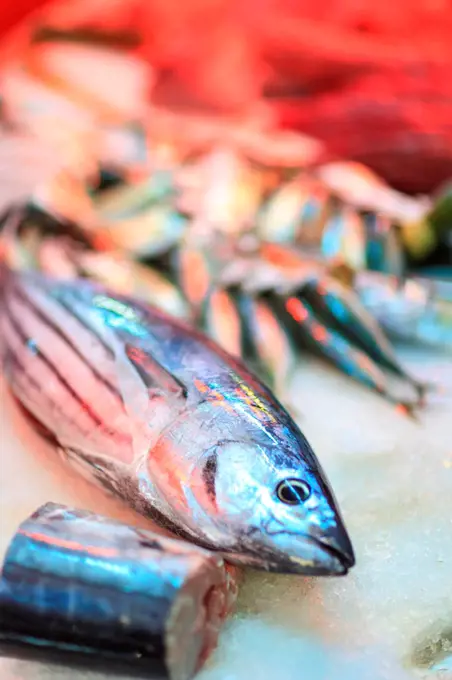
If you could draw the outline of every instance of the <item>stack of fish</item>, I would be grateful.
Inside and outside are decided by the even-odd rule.
[[[60,278],[88,277],[101,282],[120,292],[134,295],[180,318],[187,318],[228,351],[249,363],[288,406],[287,381],[300,350],[314,350],[346,373],[411,412],[422,402],[425,387],[409,376],[400,363],[386,335],[449,350],[452,346],[450,286],[412,277],[406,281],[396,275],[405,253],[390,227],[373,240],[363,231],[365,222],[354,208],[347,207],[350,220],[326,219],[332,199],[316,204],[319,195],[314,192],[303,208],[300,192],[293,194],[292,225],[297,225],[290,238],[283,237],[284,200],[278,211],[281,219],[267,219],[273,208],[269,174],[243,163],[235,152],[216,150],[172,170],[155,169],[144,181],[128,182],[112,172],[101,171],[100,182],[86,188],[87,220],[74,222],[62,203],[55,208],[51,199],[53,190],[8,213],[3,242],[10,266],[41,271]],[[373,213],[373,224],[391,225],[388,217]],[[277,204],[288,185],[275,189]],[[368,268],[374,252],[374,271]]]
[[[14,257],[21,254],[20,223],[14,231],[7,223],[5,255],[8,265],[2,271],[2,305],[0,314],[3,374],[19,406],[34,428],[80,472],[176,536],[223,555],[230,563],[285,573],[313,575],[344,575],[355,564],[353,549],[331,489],[320,464],[298,426],[265,385],[239,361],[190,326],[145,303],[86,280],[63,280],[13,267]],[[39,649],[93,655],[146,669],[155,665],[173,680],[190,678],[216,642],[217,628],[229,610],[227,591],[232,586],[219,559],[181,546],[69,510],[44,508],[23,527],[11,545],[0,581],[0,642]],[[83,259],[86,245],[74,229],[62,261],[78,268],[76,243]],[[24,251],[29,262],[44,249]],[[53,245],[52,237],[41,244]],[[95,593],[102,588],[101,602]]]
[[[54,275],[82,275],[102,280],[120,291],[135,294],[178,316],[186,316],[230,350],[250,362],[284,399],[285,371],[257,338],[278,336],[278,346],[285,347],[289,367],[294,353],[307,342],[348,374],[413,409],[422,390],[403,371],[383,334],[449,350],[452,345],[449,287],[406,276],[409,265],[433,251],[449,227],[449,193],[435,199],[405,196],[393,190],[371,172],[356,163],[326,162],[323,145],[302,136],[269,129],[263,121],[244,121],[240,125],[164,111],[151,105],[146,98],[149,67],[126,52],[122,41],[115,45],[113,36],[52,26],[31,37],[29,49],[4,71],[5,120],[46,140],[61,156],[61,170],[34,190],[31,205],[60,220],[75,222],[90,239],[91,249],[70,266],[55,242],[33,263]],[[299,297],[301,284],[312,278],[309,286],[319,286],[330,295],[302,301],[309,320],[295,327],[285,301]],[[239,310],[259,305],[259,325],[246,324]],[[345,332],[344,318],[355,319],[353,336]],[[108,68],[115,73],[115,88],[106,85]],[[388,378],[387,370],[398,376],[397,384]],[[119,82],[129,89],[126,98]],[[369,350],[369,338],[378,352]],[[270,299],[278,291],[276,306]],[[250,277],[255,288],[250,295]]]
[[[300,352],[306,347],[410,413],[422,403],[426,387],[405,371],[385,334],[452,349],[452,295],[447,281],[439,285],[415,278],[403,279],[410,263],[433,249],[449,224],[448,195],[437,202],[400,195],[357,164],[326,162],[323,147],[313,140],[272,130],[251,120],[239,125],[158,111],[144,97],[143,63],[117,52],[88,44],[94,37],[85,31],[81,46],[66,48],[73,35],[47,27],[3,74],[3,139],[43,141],[52,151],[46,164],[41,156],[28,166],[34,182],[21,183],[18,146],[12,143],[12,161],[2,167],[15,190],[0,195],[3,210],[1,246],[1,350],[5,377],[20,407],[37,430],[81,472],[178,537],[202,547],[194,549],[69,509],[46,506],[24,524],[11,545],[0,582],[0,640],[92,655],[98,652],[148,669],[154,662],[172,679],[190,678],[215,644],[218,626],[229,610],[228,591],[235,591],[232,571],[202,548],[221,554],[232,564],[306,575],[344,575],[354,564],[354,551],[328,481],[312,449],[290,414],[298,405],[287,403],[287,382]],[[92,595],[102,584],[104,611]],[[114,655],[107,635],[119,641]],[[59,620],[58,632],[48,621]],[[181,638],[191,639],[179,649]]]

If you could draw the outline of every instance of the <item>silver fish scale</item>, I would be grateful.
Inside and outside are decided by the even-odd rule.
[[[157,310],[84,281],[57,282],[35,274],[9,274],[4,289],[5,308],[26,311],[26,325],[7,337],[13,352],[19,343],[27,364],[13,363],[10,368],[17,395],[39,423],[43,423],[79,470],[163,526],[199,544],[224,552],[234,561],[273,570],[314,574],[345,573],[354,562],[353,551],[329,484],[311,448],[293,420],[263,384],[241,364],[200,333]],[[21,392],[24,375],[29,373],[46,399],[28,399]],[[103,401],[107,396],[120,406],[111,425]],[[74,319],[84,333],[68,332],[69,319]],[[55,419],[53,405],[40,413],[46,400],[58,406],[60,417]],[[97,360],[91,358],[91,347],[97,347]],[[38,308],[26,309],[30,299]],[[75,357],[80,365],[74,372]],[[296,495],[302,487],[304,498]],[[91,399],[87,383],[92,385]]]
[[[208,389],[208,394],[204,398],[216,404],[220,397],[238,414],[247,416],[240,424],[242,428],[246,428],[246,423],[250,423],[250,439],[256,436],[256,429],[261,434],[263,444],[273,444],[278,447],[275,453],[280,463],[284,464],[284,438],[295,441],[300,435],[297,427],[273,396],[244,365],[233,359],[204,336],[183,323],[169,318],[157,310],[135,302],[132,306],[127,298],[119,295],[109,298],[100,294],[101,288],[86,282],[79,282],[77,286],[51,283],[50,294],[69,305],[76,301],[87,305],[86,320],[90,318],[89,309],[100,309],[104,324],[126,343],[133,338],[134,343],[152,353],[160,364],[188,386],[189,403],[197,403],[204,395],[194,383],[203,383]],[[201,417],[200,428],[204,422],[210,423],[211,430],[215,427],[220,438],[231,433],[229,418],[215,417],[208,421]],[[121,318],[116,327],[104,312],[103,301],[108,304],[108,300],[123,303],[111,316]],[[251,402],[247,408],[235,395],[237,388],[244,384],[251,386],[247,393]],[[306,446],[303,452],[299,452],[300,458],[308,456],[313,470],[318,465],[310,450]],[[272,434],[264,433],[264,428],[270,427]]]

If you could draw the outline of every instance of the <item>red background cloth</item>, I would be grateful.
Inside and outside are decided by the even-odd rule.
[[[197,0],[131,0],[126,7],[122,5],[89,16],[89,4],[79,14],[87,24],[136,24],[146,39],[139,51],[154,64],[160,74],[156,95],[165,100],[229,111],[241,111],[252,105],[263,93],[268,97],[280,124],[300,129],[324,140],[333,153],[367,163],[397,187],[413,192],[430,190],[452,175],[452,16],[448,0],[385,0],[379,3],[367,0]],[[2,9],[1,25],[3,32],[44,1],[17,0]],[[76,0],[68,8],[68,16],[78,12]]]

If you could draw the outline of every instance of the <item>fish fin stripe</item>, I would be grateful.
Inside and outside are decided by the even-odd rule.
[[[21,397],[20,398],[13,386],[14,399],[20,404],[21,409],[25,411],[27,416],[29,416],[33,426],[43,434],[42,430],[49,432],[52,443],[56,443],[60,446],[58,439],[51,431],[47,425],[43,423],[39,416],[32,411],[33,407],[31,404],[34,403],[30,395],[27,395],[26,391],[27,380],[29,386],[36,391],[41,398],[46,398],[51,408],[54,408],[57,413],[61,413],[62,418],[64,416],[57,404],[50,399],[47,395],[44,395],[40,386],[33,376],[29,374],[12,347],[8,347],[8,354],[7,361],[15,365],[16,370],[19,374],[18,378],[22,383],[20,386]],[[82,434],[75,422],[71,424],[79,430],[80,434]],[[30,403],[25,404],[24,400]],[[38,423],[39,427],[35,427]],[[23,381],[26,381],[24,385]]]
[[[123,438],[122,434],[110,429],[88,403],[81,398],[76,391],[59,372],[47,356],[39,348],[35,348],[35,353],[46,366],[50,370],[67,392],[94,424],[104,432],[116,438]],[[27,348],[29,339],[23,329],[21,325],[10,308],[8,302],[4,299],[4,309],[11,324],[22,341],[23,345]]]
[[[56,436],[52,433],[50,429],[45,426],[38,417],[36,417],[18,397],[14,396],[14,400],[26,419],[32,426],[33,428],[41,437],[54,446],[61,446]]]
[[[86,358],[73,343],[69,336],[44,313],[24,292],[17,287],[14,287],[14,292],[19,298],[33,313],[41,322],[49,327],[77,356],[91,371],[98,381],[100,381],[111,393],[122,401],[121,395],[115,386],[96,369]]]

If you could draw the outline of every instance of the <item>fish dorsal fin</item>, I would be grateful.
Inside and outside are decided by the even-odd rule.
[[[152,354],[141,348],[126,343],[125,348],[125,354],[134,367],[146,387],[150,390],[169,396],[185,399],[187,398],[187,388],[182,382],[158,362]]]

